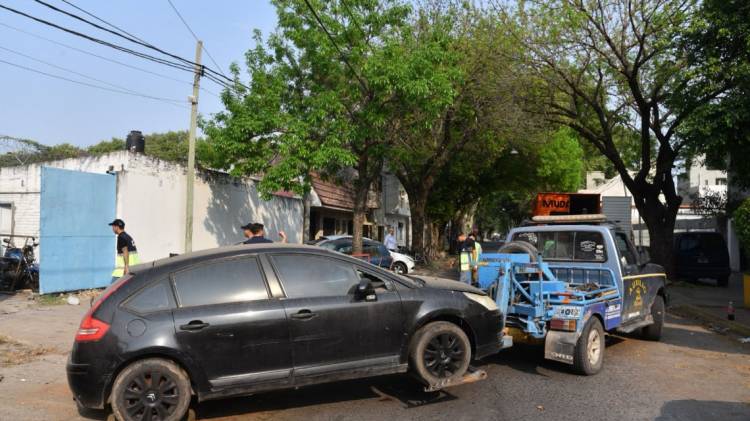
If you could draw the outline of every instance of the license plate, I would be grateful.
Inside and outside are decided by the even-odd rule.
[[[559,306],[555,307],[554,314],[554,318],[561,319],[579,319],[581,314],[581,307],[575,306]]]

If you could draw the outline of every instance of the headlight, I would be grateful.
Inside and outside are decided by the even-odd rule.
[[[488,310],[493,311],[498,309],[496,302],[490,297],[486,295],[481,295],[472,293],[464,292],[463,294],[469,299],[483,306]]]

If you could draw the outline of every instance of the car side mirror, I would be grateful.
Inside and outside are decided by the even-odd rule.
[[[366,278],[361,278],[360,281],[355,290],[354,297],[357,301],[366,301],[370,302],[373,301],[377,301],[377,296],[374,288],[370,280]]]

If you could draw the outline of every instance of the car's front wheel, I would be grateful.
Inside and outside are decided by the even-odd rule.
[[[406,274],[408,273],[408,269],[406,265],[402,262],[395,262],[393,266],[393,271],[398,274]]]
[[[157,421],[174,421],[181,420],[187,413],[191,398],[190,382],[186,373],[172,361],[156,358],[150,358],[133,363],[120,372],[113,385],[111,400],[112,411],[117,420],[130,421],[147,419]]]
[[[438,387],[452,383],[461,379],[468,369],[471,358],[471,347],[469,339],[463,330],[453,323],[440,321],[427,324],[418,330],[413,339],[410,355],[411,369],[429,386]]]

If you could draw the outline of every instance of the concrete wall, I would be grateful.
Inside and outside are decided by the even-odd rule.
[[[126,231],[133,236],[142,262],[184,252],[186,171],[184,166],[125,151],[120,151],[96,157],[77,158],[19,167],[0,168],[0,203],[13,203],[16,209],[14,217],[15,234],[39,236],[39,196],[41,167],[46,166],[88,172],[105,173],[112,167],[117,178],[117,191],[116,216],[126,221]],[[302,243],[303,205],[301,199],[275,196],[269,201],[261,200],[255,186],[255,181],[249,178],[239,180],[217,172],[199,172],[195,179],[193,249],[197,250],[232,244],[242,241],[243,237],[239,227],[248,222],[260,222],[265,224],[268,237],[276,242],[278,230],[285,230],[290,243]]]

